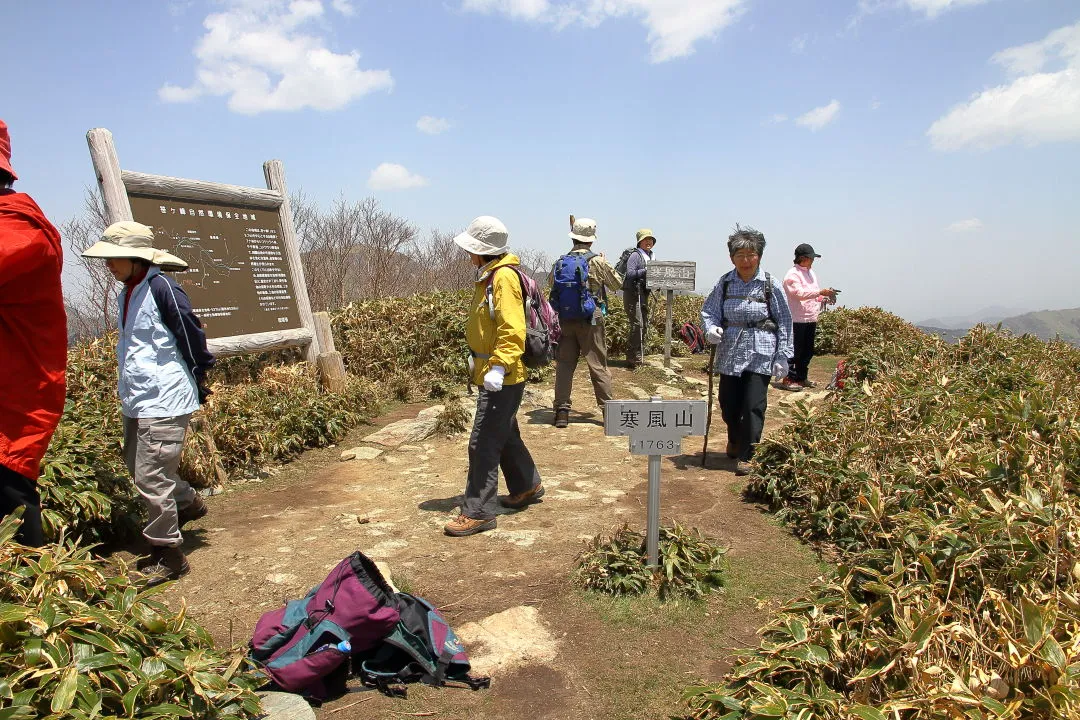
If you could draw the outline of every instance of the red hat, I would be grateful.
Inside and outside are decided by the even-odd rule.
[[[5,171],[11,175],[14,180],[18,178],[11,165],[10,159],[11,157],[11,143],[7,125],[3,120],[0,120],[0,170]]]

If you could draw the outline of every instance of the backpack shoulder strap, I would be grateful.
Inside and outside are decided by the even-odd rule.
[[[526,314],[526,324],[528,324],[528,318],[529,310],[532,305],[530,296],[525,283],[524,275],[521,271],[519,265],[506,265],[495,269],[488,277],[486,289],[486,299],[488,307],[490,320],[494,321],[495,315],[493,300],[493,284],[495,273],[504,268],[513,270],[517,276],[521,285],[523,301]]]
[[[772,307],[773,291],[773,284],[772,277],[767,271],[764,273],[765,277],[765,298],[767,309],[769,319],[775,324],[777,324],[774,316]]]

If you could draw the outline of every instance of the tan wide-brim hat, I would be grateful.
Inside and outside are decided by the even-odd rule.
[[[583,218],[581,219],[575,219],[569,237],[578,242],[587,243],[591,243],[595,241],[597,228],[595,219]]]
[[[482,256],[492,256],[505,254],[509,251],[508,242],[508,231],[504,224],[496,218],[491,216],[480,216],[473,220],[465,231],[454,237],[453,241],[460,247],[471,253]]]
[[[185,261],[170,253],[153,247],[154,234],[150,227],[134,221],[121,221],[111,225],[103,232],[101,240],[83,252],[82,257],[99,258],[112,258],[139,259],[160,267],[164,270],[175,271],[187,270],[188,265]]]

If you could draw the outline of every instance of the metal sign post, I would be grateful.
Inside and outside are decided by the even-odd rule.
[[[609,401],[605,403],[605,434],[609,436],[629,436],[629,448],[632,455],[649,455],[647,524],[647,565],[653,567],[658,566],[658,546],[660,515],[660,490],[661,456],[681,454],[681,438],[691,435],[704,435],[708,403],[702,400],[663,400],[657,395],[648,401]]]
[[[670,367],[673,317],[673,299],[676,292],[693,292],[695,287],[696,263],[691,261],[655,261],[648,264],[646,275],[646,287],[650,290],[664,290],[666,295],[665,347],[664,360],[665,367]]]

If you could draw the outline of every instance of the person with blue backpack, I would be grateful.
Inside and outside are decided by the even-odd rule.
[[[612,399],[612,378],[608,367],[605,325],[607,291],[617,291],[622,288],[623,278],[607,261],[603,254],[594,253],[592,247],[596,237],[596,221],[586,218],[576,219],[571,215],[569,236],[573,241],[572,249],[556,261],[549,277],[551,303],[559,316],[561,335],[557,353],[554,426],[558,428],[568,427],[574,373],[580,357],[584,357],[588,365],[597,405],[602,409],[607,401]]]
[[[501,466],[510,495],[500,501],[503,506],[518,509],[538,501],[545,495],[541,478],[532,457],[522,439],[516,415],[522,400],[528,373],[525,364],[527,328],[525,279],[520,271],[520,260],[508,248],[508,231],[502,222],[492,216],[480,216],[454,238],[454,242],[468,253],[478,272],[466,327],[466,337],[470,350],[469,361],[471,380],[478,388],[477,408],[469,443],[469,463],[466,488],[459,514],[444,526],[444,533],[454,537],[473,535],[496,527],[498,477]]]
[[[737,226],[727,243],[734,269],[722,276],[704,303],[701,312],[706,341],[718,346],[712,371],[720,373],[719,402],[723,419],[728,429],[727,456],[736,461],[735,475],[743,476],[750,473],[749,462],[763,431],[770,377],[787,377],[792,349],[792,317],[783,288],[779,282],[759,266],[766,243],[764,235],[754,228]]]

